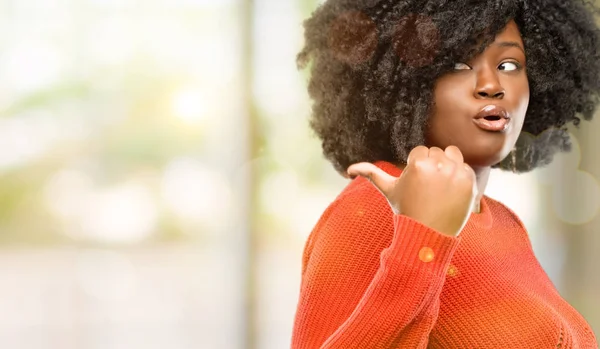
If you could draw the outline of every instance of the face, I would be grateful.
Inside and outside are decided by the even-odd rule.
[[[443,149],[451,144],[457,146],[463,154],[466,163],[474,167],[482,167],[491,166],[503,160],[510,152],[517,140],[522,128],[529,100],[529,86],[525,68],[526,58],[520,33],[515,22],[511,21],[484,52],[469,62],[457,62],[454,71],[439,78],[434,87],[434,104],[426,137],[427,147],[437,146]],[[505,121],[493,121],[503,117]]]

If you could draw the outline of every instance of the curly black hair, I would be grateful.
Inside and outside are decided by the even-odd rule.
[[[599,100],[600,84],[600,35],[595,19],[599,9],[591,1],[575,0],[503,0],[487,1],[465,0],[327,0],[304,22],[305,46],[298,55],[297,62],[300,70],[310,64],[311,75],[308,90],[313,103],[310,125],[322,142],[323,154],[342,175],[352,163],[381,160],[404,164],[411,149],[424,144],[435,81],[452,70],[457,62],[465,62],[483,52],[509,22],[513,19],[520,30],[527,54],[530,100],[522,131],[513,154],[491,167],[521,173],[550,163],[555,153],[570,150],[571,144],[566,125],[570,122],[578,128],[581,119],[591,120]]]

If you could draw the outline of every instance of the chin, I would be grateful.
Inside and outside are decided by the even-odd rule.
[[[514,141],[511,143],[512,135],[505,134],[504,137],[486,137],[477,139],[471,144],[463,150],[463,155],[467,163],[473,166],[484,167],[489,167],[501,162],[505,158],[510,155],[510,151],[512,150]],[[501,135],[493,135],[497,136]]]

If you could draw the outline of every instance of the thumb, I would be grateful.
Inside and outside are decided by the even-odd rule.
[[[350,166],[347,171],[351,177],[360,176],[364,177],[370,181],[375,187],[387,197],[391,194],[394,185],[397,178],[390,175],[378,167],[370,163],[362,162]]]

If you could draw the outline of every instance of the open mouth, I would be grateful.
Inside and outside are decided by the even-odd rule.
[[[501,119],[501,117],[497,115],[492,115],[484,117],[485,120],[492,121],[496,121]]]
[[[499,117],[501,116],[485,116],[487,117],[472,119],[476,126],[486,131],[501,132],[506,130],[509,123],[510,119]]]
[[[506,109],[498,105],[491,104],[484,107],[477,113],[473,119],[473,123],[481,129],[486,131],[501,132],[505,132],[510,121],[510,116]]]

